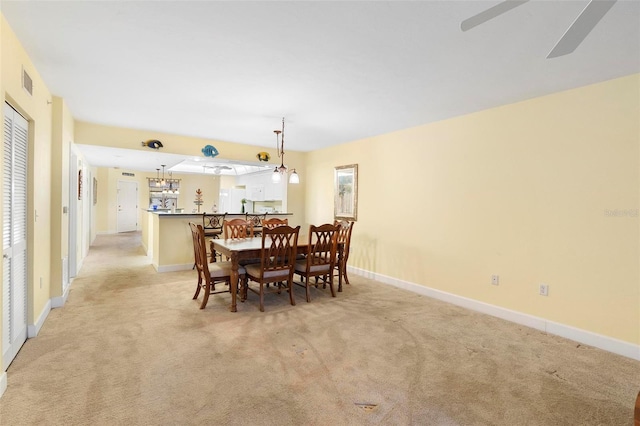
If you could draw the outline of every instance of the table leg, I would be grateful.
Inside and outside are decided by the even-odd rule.
[[[211,239],[210,242],[210,248],[211,256],[210,261],[212,262],[216,262],[217,260],[216,252],[215,249],[213,239]]]
[[[339,251],[338,249],[338,273],[339,277],[338,282],[338,292],[342,292],[342,279],[343,275],[342,268],[343,262],[342,264],[343,258],[343,252],[341,248]]]
[[[232,298],[231,307],[231,312],[237,312],[237,304],[236,306],[237,300],[237,292],[239,279],[238,268],[238,257],[237,253],[232,253],[231,258],[232,265],[231,280],[231,300]]]

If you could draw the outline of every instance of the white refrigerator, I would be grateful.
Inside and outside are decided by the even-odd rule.
[[[245,197],[246,193],[245,189],[233,188],[229,189],[220,189],[219,200],[218,213],[233,213],[237,214],[242,212],[242,205],[241,200]],[[249,206],[245,205],[245,209]]]

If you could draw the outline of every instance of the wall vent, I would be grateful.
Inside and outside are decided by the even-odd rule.
[[[32,97],[33,93],[33,81],[24,68],[22,70],[22,81],[23,87]]]

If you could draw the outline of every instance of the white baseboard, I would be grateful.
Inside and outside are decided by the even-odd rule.
[[[2,396],[7,388],[7,376],[6,372],[2,372],[2,374],[0,374],[0,399]]]
[[[51,307],[54,308],[59,308],[64,306],[68,297],[73,280],[74,279],[71,279],[69,284],[66,288],[63,295],[61,296],[55,297],[51,299]]]
[[[50,299],[46,304],[39,316],[35,324],[28,325],[27,330],[27,338],[32,338],[37,336],[45,321],[51,309],[52,304]]]
[[[485,303],[472,299],[395,278],[365,270],[348,266],[348,271],[361,276],[419,294],[489,315],[572,340],[577,342],[640,361],[640,346],[613,338],[552,321],[520,312]]]
[[[189,270],[193,268],[193,263],[189,263],[191,264],[181,264],[169,265],[159,266],[153,265],[157,272],[161,273],[164,272],[172,272],[185,270]]]

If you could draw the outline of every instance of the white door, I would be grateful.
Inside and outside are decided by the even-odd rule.
[[[138,204],[138,187],[137,182],[125,181],[118,181],[117,190],[117,204],[118,208],[117,215],[117,232],[124,232],[137,231]]]
[[[2,349],[3,364],[6,369],[12,361],[27,338],[27,184],[28,121],[18,114],[12,107],[5,103],[4,107],[3,168],[3,311]]]

